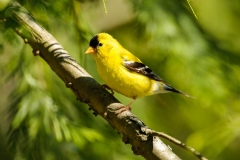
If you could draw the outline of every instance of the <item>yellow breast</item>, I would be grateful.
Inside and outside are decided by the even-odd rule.
[[[111,88],[121,94],[125,96],[130,98],[134,98],[146,96],[152,94],[152,84],[156,82],[143,75],[133,72],[129,71],[121,62],[123,60],[114,59],[108,60],[110,59],[100,58],[95,58],[96,61],[99,74],[103,81]]]

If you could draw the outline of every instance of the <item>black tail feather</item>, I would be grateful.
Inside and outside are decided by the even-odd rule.
[[[196,98],[194,97],[189,95],[183,92],[172,87],[168,85],[164,84],[164,88],[165,90],[177,93],[182,94],[187,97]]]

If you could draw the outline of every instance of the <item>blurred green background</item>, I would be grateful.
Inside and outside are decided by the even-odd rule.
[[[197,98],[193,99],[172,93],[156,95],[139,99],[132,104],[132,112],[145,122],[152,129],[166,133],[186,143],[210,159],[221,160],[240,159],[239,149],[240,145],[240,50],[240,0],[191,0],[190,2],[198,18],[197,20],[189,7],[187,0],[155,0],[151,1],[133,0],[106,1],[107,13],[105,13],[102,1],[98,0],[60,0],[56,1],[40,0],[18,0],[36,19],[42,26],[50,32],[71,55],[75,59],[101,84],[103,83],[98,74],[95,63],[92,57],[83,54],[87,48],[91,37],[100,32],[107,32],[111,34],[127,49],[137,56],[163,79],[174,87],[183,91]],[[64,159],[83,160],[89,159],[108,160],[142,160],[143,158],[132,153],[130,145],[125,145],[121,140],[121,136],[100,117],[95,117],[85,104],[79,103],[74,95],[40,57],[34,57],[30,46],[25,44],[12,30],[5,27],[2,20],[0,26],[0,153],[0,157],[4,159],[27,160],[33,159],[46,160]],[[197,159],[190,154],[171,143],[165,141],[181,159]],[[124,104],[129,103],[130,99],[115,93],[118,99]]]

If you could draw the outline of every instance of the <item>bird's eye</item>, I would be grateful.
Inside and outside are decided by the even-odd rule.
[[[100,43],[99,42],[99,46],[102,46],[104,44]]]

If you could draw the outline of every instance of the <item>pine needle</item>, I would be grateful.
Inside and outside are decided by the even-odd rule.
[[[190,3],[190,0],[187,0],[188,4],[192,11],[192,12],[196,18],[197,20],[198,18]],[[103,1],[104,1],[105,0],[103,0]]]

